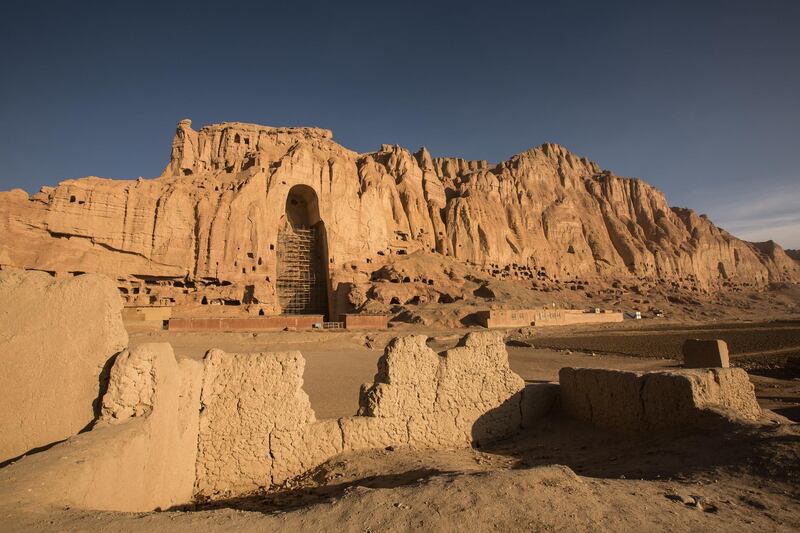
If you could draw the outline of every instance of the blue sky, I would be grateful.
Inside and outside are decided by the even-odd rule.
[[[773,239],[787,247],[800,247],[800,170],[800,1],[601,2],[243,2],[97,2],[3,0],[0,9],[0,189],[19,187],[32,191],[67,178],[94,175],[121,178],[157,176],[166,164],[176,121],[190,117],[195,125],[234,120],[272,125],[313,125],[332,129],[336,140],[354,150],[371,151],[383,143],[428,147],[433,154],[499,161],[542,142],[557,142],[621,175],[641,177],[664,191],[671,205],[692,207],[740,237],[752,240]]]

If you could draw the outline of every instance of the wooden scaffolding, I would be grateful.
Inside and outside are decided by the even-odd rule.
[[[326,314],[326,286],[323,271],[324,267],[314,255],[318,249],[317,234],[314,228],[298,229],[287,227],[278,232],[278,265],[277,290],[278,298],[284,314]]]

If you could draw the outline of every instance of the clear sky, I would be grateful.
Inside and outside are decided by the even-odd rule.
[[[212,122],[241,121],[272,125],[310,125],[330,128],[339,142],[356,151],[374,151],[382,142],[429,148],[432,154],[498,161],[543,142],[556,142],[620,175],[642,177],[665,192],[671,205],[693,207],[736,235],[751,240],[773,239],[786,247],[800,248],[800,1],[649,1],[473,2],[263,2],[31,1],[1,0],[0,19],[0,190],[18,187],[34,192],[42,185],[87,175],[121,178],[158,176],[166,163],[176,122],[191,117],[196,128]]]

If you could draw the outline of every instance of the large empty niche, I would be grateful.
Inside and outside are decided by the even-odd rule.
[[[284,314],[319,314],[326,315],[328,311],[327,296],[327,248],[325,227],[320,217],[317,195],[312,188],[304,185],[298,185],[291,188],[287,197],[285,209],[285,216],[281,218],[278,234],[277,253],[277,292],[279,303]]]

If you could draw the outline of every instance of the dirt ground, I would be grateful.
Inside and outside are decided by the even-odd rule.
[[[44,513],[10,511],[0,505],[0,528],[4,531],[388,531],[429,530],[438,531],[489,530],[636,531],[728,531],[739,526],[751,531],[797,531],[800,526],[800,431],[795,424],[757,427],[711,428],[704,432],[623,438],[559,418],[549,418],[525,434],[492,448],[426,452],[401,447],[338,456],[310,472],[276,489],[239,498],[148,513],[118,513],[62,509]]]
[[[372,349],[365,347],[362,338],[351,334],[291,332],[249,334],[245,333],[172,333],[166,331],[154,333],[133,333],[129,341],[132,347],[145,342],[170,342],[178,357],[202,358],[210,346],[230,352],[243,352],[300,350],[306,361],[304,386],[318,419],[352,416],[357,410],[360,384],[372,382],[377,369],[377,361],[383,352],[383,345],[391,336],[383,333]],[[549,349],[508,347],[511,369],[530,382],[558,380],[558,370],[565,366],[597,367],[636,370],[652,370],[676,365],[677,361],[646,359],[605,355],[594,357],[585,353],[571,353]],[[455,345],[461,335],[452,333],[433,335],[429,343],[436,351],[442,351]]]
[[[403,447],[340,455],[303,476],[273,490],[226,501],[195,504],[160,512],[115,513],[65,509],[25,511],[24,501],[0,503],[0,531],[206,531],[304,530],[370,531],[431,530],[435,531],[549,529],[576,531],[614,530],[625,531],[677,530],[729,531],[739,526],[754,531],[800,531],[800,427],[795,423],[800,405],[800,373],[786,365],[786,358],[800,346],[799,323],[667,324],[645,321],[615,325],[510,331],[509,356],[511,367],[527,381],[556,381],[558,369],[568,365],[641,370],[675,367],[676,348],[684,338],[722,337],[729,341],[733,362],[748,369],[762,406],[784,415],[762,425],[710,427],[703,431],[635,436],[606,433],[553,414],[514,439],[479,449],[424,452]],[[378,358],[390,337],[414,332],[429,335],[429,345],[438,352],[454,345],[467,330],[437,330],[420,327],[403,327],[379,332],[184,333],[131,330],[130,345],[170,341],[179,357],[201,358],[210,347],[233,352],[300,349],[306,360],[304,387],[319,418],[346,416],[356,412],[360,383],[372,381]]]
[[[691,338],[722,338],[728,343],[734,365],[749,370],[761,406],[800,422],[800,373],[785,369],[786,358],[800,354],[800,322],[728,323],[702,325],[664,323],[652,319],[606,325],[553,327],[509,332],[515,338],[533,346],[508,346],[510,367],[528,382],[558,381],[558,370],[565,366],[645,371],[679,366],[682,341]],[[429,344],[434,350],[442,351],[454,346],[467,329],[445,330],[417,327],[406,327],[377,332],[339,332],[199,333],[131,330],[130,345],[134,346],[146,342],[170,342],[178,357],[202,358],[208,349],[217,348],[232,352],[300,350],[306,360],[304,387],[318,418],[334,418],[353,415],[358,407],[358,395],[361,384],[373,381],[378,360],[388,339],[400,334],[420,333],[429,336]]]

